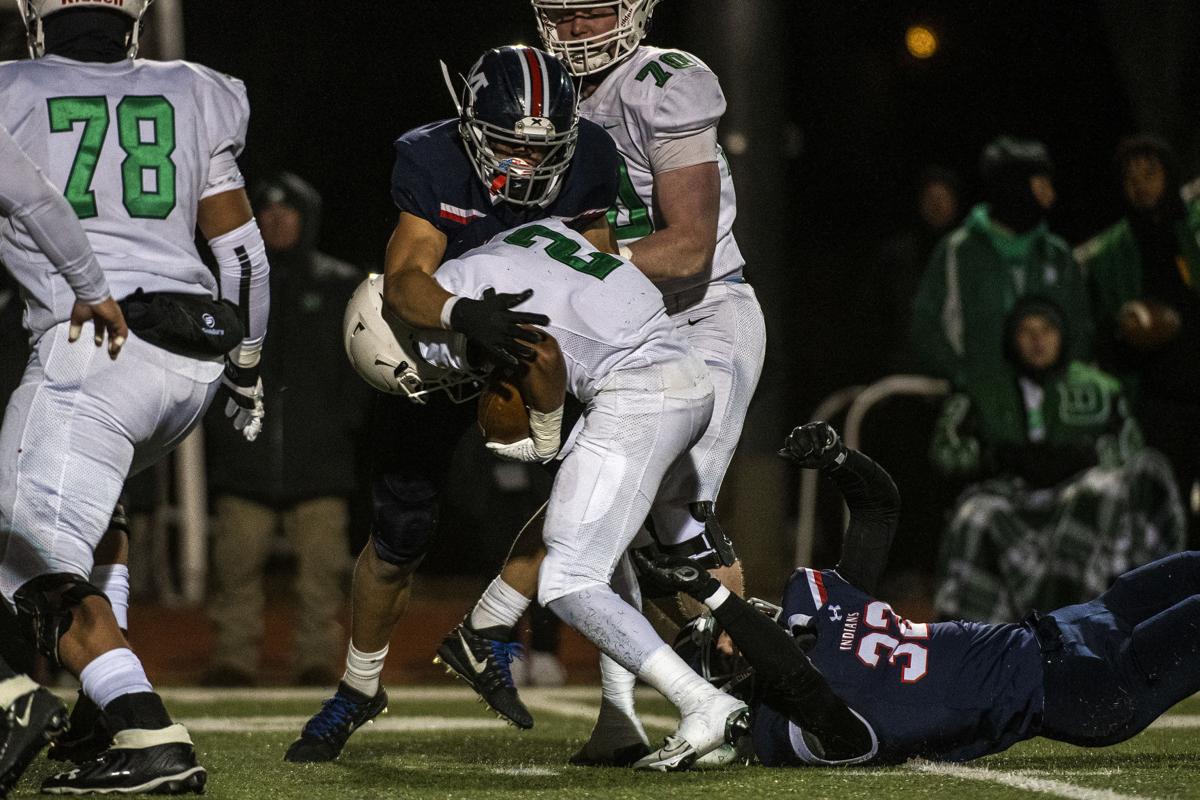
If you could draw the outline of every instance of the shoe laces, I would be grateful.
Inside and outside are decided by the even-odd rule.
[[[511,671],[511,665],[514,659],[524,658],[524,647],[518,642],[505,642],[497,640],[488,640],[492,658],[505,686],[509,688],[516,688]]]
[[[305,727],[305,733],[319,738],[325,738],[348,729],[361,705],[352,701],[339,692],[322,703],[322,709],[308,723]]]

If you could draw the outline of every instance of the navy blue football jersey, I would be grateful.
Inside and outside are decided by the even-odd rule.
[[[619,157],[612,139],[599,125],[580,119],[577,147],[558,194],[547,207],[520,207],[498,201],[490,194],[476,174],[458,132],[458,119],[448,119],[418,127],[406,133],[395,142],[396,157],[392,177],[392,198],[400,210],[425,219],[445,234],[448,240],[444,260],[450,260],[486,242],[500,232],[533,221],[550,217],[562,219],[568,223],[586,221],[604,214],[615,204],[619,179]]]
[[[796,570],[785,588],[780,621],[793,632],[802,627],[816,632],[816,642],[807,654],[828,681],[834,692],[872,727],[879,744],[872,763],[890,763],[917,756],[956,761],[980,757],[1036,735],[1043,707],[1042,668],[1039,645],[1030,626],[1018,624],[990,625],[969,622],[915,623],[898,616],[888,604],[878,601],[844,580],[835,570],[801,569]],[[765,707],[757,709],[754,734],[755,748],[761,761],[769,766],[815,763],[803,757],[803,738],[780,715]]]

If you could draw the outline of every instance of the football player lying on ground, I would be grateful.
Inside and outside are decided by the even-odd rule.
[[[1097,599],[1003,625],[962,622],[910,623],[873,596],[898,521],[899,495],[888,474],[864,454],[845,448],[830,425],[816,421],[793,431],[780,454],[806,467],[819,469],[838,487],[852,512],[839,564],[833,570],[798,569],[786,585],[778,625],[693,565],[661,556],[654,561],[634,556],[645,577],[703,601],[730,635],[753,670],[753,750],[759,761],[768,766],[896,763],[914,757],[960,762],[1005,750],[1017,742],[1039,736],[1082,746],[1108,746],[1131,738],[1200,686],[1200,551],[1175,554],[1126,573]]]

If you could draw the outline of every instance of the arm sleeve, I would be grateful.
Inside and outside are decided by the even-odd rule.
[[[0,213],[19,220],[58,273],[62,275],[80,302],[94,305],[111,295],[102,269],[97,261],[79,221],[67,201],[18,147],[7,130],[0,126]]]
[[[715,125],[701,131],[684,137],[656,140],[650,144],[648,153],[652,171],[655,175],[674,170],[705,163],[715,163],[717,159],[717,134]]]
[[[845,761],[858,759],[873,752],[875,744],[871,730],[833,691],[828,682],[790,635],[744,600],[730,593],[712,612],[755,670],[756,681],[764,702],[805,732],[810,745],[815,742],[821,751],[818,755],[827,761]]]
[[[900,507],[899,493],[890,475],[872,459],[855,450],[848,450],[846,459],[840,465],[824,470],[824,475],[838,487],[850,511],[850,521],[844,534],[841,558],[837,566],[838,573],[851,584],[869,594],[874,594],[887,562],[888,555],[899,519]]]
[[[266,333],[270,308],[269,264],[265,252],[265,246],[255,220],[251,220],[238,228],[208,241],[218,265],[221,297],[237,305],[244,330],[243,342],[231,357],[239,367],[252,367],[258,363]]]

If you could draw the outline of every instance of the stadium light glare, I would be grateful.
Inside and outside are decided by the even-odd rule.
[[[907,30],[905,36],[905,42],[908,52],[915,58],[923,60],[931,58],[937,52],[939,45],[938,38],[932,29],[921,25],[912,25]]]

